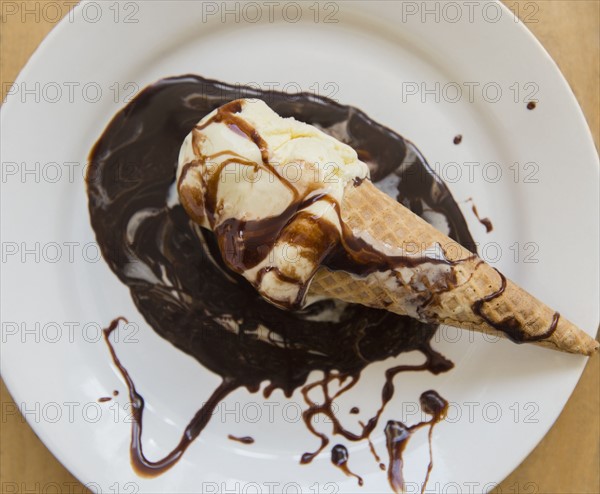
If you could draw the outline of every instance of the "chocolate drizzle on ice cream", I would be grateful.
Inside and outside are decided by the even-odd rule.
[[[412,366],[397,365],[388,370],[381,398],[381,411],[365,422],[360,432],[354,435],[339,422],[335,433],[350,441],[370,441],[370,434],[377,429],[382,411],[394,395],[394,376],[403,371],[428,371],[434,374],[450,370],[453,364],[431,348],[430,342],[438,326],[376,309],[329,300],[321,300],[299,311],[283,310],[264,300],[249,282],[224,262],[216,235],[192,221],[177,200],[176,174],[181,143],[202,118],[221,106],[239,98],[261,98],[278,114],[314,125],[352,147],[369,167],[372,182],[420,215],[434,211],[452,237],[474,252],[474,243],[459,208],[444,184],[432,171],[417,149],[402,137],[372,120],[358,109],[309,94],[290,95],[232,86],[192,75],[161,80],[144,90],[122,111],[117,114],[92,150],[87,181],[91,222],[106,262],[130,291],[137,308],[157,333],[223,379],[202,409],[191,420],[177,447],[166,458],[152,463],[144,457],[141,444],[143,400],[108,338],[118,325],[118,320],[105,331],[112,355],[129,388],[129,397],[134,409],[131,449],[132,466],[143,475],[158,475],[175,464],[209,420],[211,410],[234,389],[245,388],[252,393],[258,391],[262,382],[269,382],[264,396],[279,388],[289,397],[299,388],[307,404],[304,416],[307,427],[321,440],[317,451],[302,456],[307,463],[330,441],[326,435],[311,428],[310,418],[318,414],[334,416],[331,404],[340,393],[328,391],[333,380],[343,382],[348,393],[368,364],[413,351],[423,354],[424,363]],[[310,395],[315,386],[332,398],[327,404],[318,403]],[[318,383],[306,381],[313,370],[324,373]],[[238,131],[247,136],[245,129],[232,120]],[[261,148],[259,139],[251,133],[251,141]],[[250,252],[244,262],[254,262]],[[361,178],[351,186],[360,186]]]
[[[353,149],[311,125],[289,118],[282,118],[260,99],[239,99],[223,105],[202,119],[185,139],[180,152],[177,188],[183,206],[194,221],[215,233],[223,259],[230,269],[243,276],[268,300],[281,307],[297,309],[303,305],[309,283],[320,265],[327,264],[328,258],[340,243],[340,237],[350,239],[347,251],[357,243],[351,232],[344,231],[339,205],[347,183],[361,181],[368,176],[368,168]],[[368,249],[369,245],[362,241],[357,257]]]

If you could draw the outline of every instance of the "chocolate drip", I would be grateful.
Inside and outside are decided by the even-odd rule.
[[[138,475],[146,477],[153,477],[161,474],[168,470],[179,461],[187,448],[206,426],[215,409],[224,398],[239,386],[228,380],[224,380],[200,409],[186,427],[178,444],[172,451],[163,458],[154,462],[147,459],[144,454],[142,446],[142,422],[145,403],[143,398],[137,391],[134,383],[129,373],[120,361],[110,340],[111,333],[117,329],[119,322],[127,322],[126,318],[120,317],[111,322],[108,328],[103,330],[104,336],[114,363],[119,370],[128,387],[130,402],[133,410],[132,417],[132,431],[130,452],[132,466]]]
[[[267,257],[271,251],[275,242],[279,238],[287,239],[286,234],[280,234],[295,216],[303,209],[320,200],[327,201],[337,206],[326,194],[318,193],[305,198],[301,201],[293,201],[279,216],[256,220],[247,221],[231,218],[226,220],[215,228],[215,234],[218,239],[220,250],[226,262],[230,268],[239,273],[255,267]],[[290,233],[296,245],[311,247],[320,254],[317,263],[324,255],[321,250],[327,252],[335,242],[335,228],[327,222],[319,222],[317,218],[313,218],[305,213],[299,213],[305,215],[315,226],[316,230],[311,229],[302,236],[302,231],[296,230]],[[298,281],[290,277],[288,281],[293,282]]]
[[[461,144],[463,137],[463,136],[459,134],[454,137],[453,142],[456,146],[457,145]]]
[[[230,434],[229,433],[228,438],[228,439],[242,443],[247,445],[252,444],[255,442],[254,438],[253,438],[249,436],[237,437]]]
[[[354,473],[349,469],[348,464],[349,454],[347,448],[341,444],[337,444],[332,448],[331,453],[331,462],[348,476],[356,477],[359,486],[363,486],[364,482],[362,478],[358,475]]]
[[[500,321],[496,321],[485,315],[483,311],[483,305],[501,296],[504,292],[508,282],[503,274],[496,270],[501,280],[500,288],[496,291],[478,300],[471,306],[474,313],[481,317],[484,321],[497,330],[503,332],[512,342],[519,343],[542,341],[550,338],[556,329],[560,316],[558,312],[554,313],[552,321],[548,329],[544,332],[538,335],[530,335],[523,331],[521,323],[512,315],[507,316]]]
[[[537,107],[537,103],[534,101],[530,101],[529,103],[528,101],[527,108],[529,110],[533,110]]]
[[[357,407],[353,407],[351,408],[349,413],[352,414],[358,414],[360,413],[360,409]]]
[[[142,315],[158,334],[223,378],[222,383],[188,425],[177,447],[163,459],[153,463],[143,456],[141,441],[144,401],[135,388],[134,382],[111,346],[108,336],[118,326],[118,319],[104,332],[112,356],[127,384],[134,413],[131,447],[132,465],[143,475],[156,475],[171,467],[205,426],[215,405],[232,391],[242,386],[255,393],[264,381],[269,382],[264,391],[265,397],[280,388],[287,397],[302,386],[308,407],[304,420],[319,413],[333,416],[335,432],[349,440],[366,440],[377,425],[381,411],[362,426],[362,431],[354,435],[337,422],[329,401],[327,406],[318,405],[308,396],[310,390],[340,379],[348,392],[368,364],[415,350],[426,356],[424,365],[395,367],[387,372],[381,408],[394,396],[393,377],[402,370],[445,372],[453,365],[431,348],[430,341],[438,327],[379,310],[326,300],[294,312],[280,309],[265,301],[245,279],[231,271],[222,256],[216,235],[194,224],[180,205],[171,206],[168,197],[175,184],[178,155],[182,141],[202,118],[221,105],[242,97],[261,98],[280,114],[316,125],[352,146],[372,167],[372,181],[393,180],[400,200],[418,213],[425,207],[439,211],[447,220],[451,237],[473,251],[475,247],[459,208],[450,193],[412,144],[358,110],[315,95],[299,94],[293,100],[283,93],[258,91],[191,76],[164,79],[142,91],[125,109],[116,115],[91,152],[87,181],[91,222],[104,258],[114,272],[130,289],[134,302]],[[313,370],[325,373],[321,383],[305,383]],[[259,138],[233,121],[229,122],[260,146]],[[251,264],[257,254],[248,252],[235,258]],[[325,443],[328,438],[306,424]],[[364,247],[357,243],[351,247],[358,252]]]
[[[385,466],[381,461],[381,459],[377,452],[373,443],[370,437],[366,437],[369,447],[370,451],[373,457],[381,470],[386,470]],[[359,423],[361,427],[365,428],[365,426],[364,422],[360,421],[359,422]]]
[[[468,198],[466,202],[471,202],[472,206],[472,211],[477,219],[486,229],[486,233],[490,233],[493,229],[493,225],[490,219],[486,217],[485,218],[481,218],[478,212],[478,210],[472,198]]]
[[[389,455],[388,478],[390,485],[395,493],[404,492],[403,463],[403,452],[411,436],[411,430],[401,422],[389,420],[385,428],[386,443]]]
[[[420,398],[421,407],[423,412],[433,417],[430,420],[421,422],[411,426],[407,426],[401,422],[389,420],[385,428],[386,444],[389,456],[388,477],[391,488],[397,493],[403,492],[404,486],[403,466],[404,466],[403,454],[410,439],[415,432],[425,426],[429,426],[428,438],[430,459],[427,470],[426,476],[422,485],[421,493],[425,492],[431,471],[433,467],[432,450],[432,435],[434,426],[446,417],[448,406],[448,402],[441,397],[437,392],[430,390],[423,393]]]

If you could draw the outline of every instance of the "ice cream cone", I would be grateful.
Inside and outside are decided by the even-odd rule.
[[[348,183],[340,206],[342,219],[354,235],[367,239],[370,244],[389,255],[402,253],[407,262],[401,262],[389,272],[381,271],[358,275],[322,267],[317,272],[309,288],[308,296],[334,298],[371,307],[379,308],[403,315],[409,315],[425,322],[434,322],[506,337],[518,342],[530,342],[572,353],[590,355],[598,349],[599,343],[565,318],[510,281],[495,269],[388,196],[380,191],[366,179],[359,187]]]

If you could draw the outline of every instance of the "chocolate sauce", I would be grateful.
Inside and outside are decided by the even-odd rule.
[[[349,413],[352,414],[358,414],[360,413],[360,409],[357,407],[353,407],[351,408]]]
[[[430,420],[417,423],[411,426],[407,426],[401,422],[389,420],[385,428],[386,444],[389,456],[388,477],[389,482],[394,492],[399,493],[404,491],[404,484],[403,467],[404,465],[403,454],[410,439],[415,432],[425,426],[429,426],[428,438],[430,460],[428,466],[426,477],[422,485],[421,492],[425,492],[428,480],[433,466],[432,455],[432,435],[434,426],[446,417],[448,406],[448,402],[441,397],[437,392],[430,390],[423,393],[420,398],[421,409],[425,413],[432,416]]]
[[[300,389],[308,407],[303,413],[303,420],[308,430],[320,439],[320,446],[313,452],[303,453],[301,463],[305,464],[309,463],[325,449],[329,443],[329,437],[325,434],[316,430],[313,423],[313,417],[320,415],[325,415],[333,425],[333,434],[340,435],[351,441],[358,441],[370,438],[370,434],[374,431],[383,412],[395,394],[394,377],[401,372],[426,371],[436,374],[446,372],[453,368],[453,363],[432,349],[428,343],[419,349],[426,357],[425,363],[418,365],[399,365],[388,369],[385,373],[385,382],[381,395],[381,404],[375,415],[365,423],[361,423],[362,431],[357,434],[346,429],[337,416],[333,407],[334,400],[348,391],[358,382],[360,374],[325,372],[323,379],[306,385]],[[320,388],[323,400],[319,402],[313,401],[310,397],[310,392],[316,388]],[[329,385],[335,381],[339,382],[340,388],[333,396],[329,391]],[[437,326],[431,325],[430,328],[435,332]]]
[[[459,134],[454,137],[453,142],[456,146],[457,145],[461,144],[463,137],[463,136]]]
[[[370,451],[374,459],[378,465],[380,469],[385,471],[386,467],[385,466],[381,461],[381,459],[377,452],[373,443],[370,437],[367,437],[367,441],[369,446]],[[359,421],[360,426],[364,429],[365,425],[363,421]]]
[[[113,396],[115,397],[119,395],[119,391],[118,390],[114,390],[113,392]]]
[[[389,420],[384,431],[386,438],[386,444],[389,457],[388,476],[388,480],[394,492],[398,493],[404,491],[403,462],[403,452],[411,436],[411,432],[409,428],[399,421],[395,421]]]
[[[254,438],[253,438],[249,436],[237,437],[230,434],[229,433],[228,438],[228,439],[242,443],[247,445],[252,444],[255,442]]]
[[[534,101],[530,101],[529,103],[528,101],[527,108],[529,110],[533,110],[537,107],[537,103]]]
[[[189,423],[177,447],[163,459],[153,462],[144,457],[141,441],[144,401],[108,339],[119,323],[119,318],[104,331],[114,362],[126,380],[133,411],[131,450],[132,465],[141,475],[158,475],[174,465],[207,423],[215,406],[235,389],[243,387],[255,393],[266,380],[265,397],[278,388],[287,396],[300,387],[308,406],[303,416],[308,429],[322,441],[317,451],[302,456],[307,463],[330,442],[327,436],[312,429],[311,418],[319,413],[331,416],[335,433],[353,441],[369,439],[385,406],[394,394],[393,377],[402,371],[446,372],[453,364],[432,349],[430,342],[438,327],[384,311],[325,299],[299,311],[282,310],[265,301],[246,280],[228,268],[221,255],[215,234],[197,226],[180,205],[171,202],[180,146],[187,134],[211,111],[237,98],[261,98],[281,115],[314,124],[353,147],[370,166],[372,181],[386,183],[386,190],[394,190],[398,200],[418,213],[431,208],[446,217],[450,236],[472,251],[476,248],[455,200],[415,147],[393,131],[374,122],[360,110],[309,94],[290,95],[232,86],[192,75],[162,80],[144,90],[113,119],[93,149],[87,179],[91,222],[104,258],[120,280],[128,286],[137,308],[157,333],[222,378],[222,382]],[[332,410],[333,399],[350,390],[368,364],[412,351],[422,352],[426,363],[416,366],[397,366],[387,371],[379,413],[367,421],[358,435],[344,429]],[[319,405],[309,395],[313,388],[320,388],[329,399]],[[324,378],[316,383],[306,383],[312,371],[322,371]],[[333,380],[343,383],[342,390],[332,395],[328,386]],[[238,258],[254,263],[251,251]],[[259,136],[249,135],[260,147]],[[247,130],[232,122],[245,136]]]
[[[472,211],[476,217],[479,222],[486,228],[486,233],[490,233],[493,229],[493,225],[490,219],[486,217],[485,218],[481,218],[478,212],[478,210],[472,198],[468,198],[466,202],[471,202],[472,206]]]
[[[197,412],[186,427],[179,442],[175,448],[163,458],[157,461],[148,460],[144,454],[142,446],[142,420],[145,403],[143,398],[137,391],[134,383],[129,373],[120,361],[110,340],[110,335],[117,329],[120,322],[127,322],[126,318],[120,317],[111,322],[108,328],[104,329],[103,333],[114,363],[119,370],[128,387],[130,402],[132,406],[132,431],[130,449],[130,454],[132,466],[138,475],[145,477],[153,477],[161,474],[170,469],[182,456],[187,448],[200,433],[208,423],[215,409],[224,398],[239,386],[229,379],[224,379],[201,408]]]
[[[331,453],[331,462],[348,476],[356,477],[359,486],[363,486],[364,482],[362,478],[358,475],[354,473],[349,469],[348,464],[349,454],[347,449],[344,445],[338,444],[332,448]]]
[[[112,397],[102,397],[97,400],[100,403],[104,403],[112,400]]]
[[[503,274],[496,270],[500,278],[500,287],[494,292],[476,301],[472,306],[473,312],[478,315],[491,326],[505,334],[507,338],[516,343],[523,343],[547,340],[555,332],[560,316],[559,312],[555,312],[551,323],[547,330],[538,335],[532,336],[524,332],[519,321],[513,315],[509,315],[499,321],[494,320],[485,315],[483,308],[486,303],[490,302],[499,297],[504,293],[507,285],[507,280]]]

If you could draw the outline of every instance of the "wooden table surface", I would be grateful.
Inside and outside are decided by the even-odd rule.
[[[559,418],[546,436],[524,462],[499,486],[495,492],[517,494],[600,493],[600,359],[597,354],[589,362],[578,385]],[[504,2],[522,17],[528,15],[527,27],[535,34],[557,63],[573,89],[590,125],[597,147],[600,140],[600,5],[599,0],[576,0],[514,1]],[[0,492],[58,492],[52,484],[60,486],[63,493],[78,493],[87,491],[52,455],[35,435],[22,417],[6,413],[12,405],[12,399],[2,382],[0,399],[2,410],[0,429]],[[42,16],[38,19],[31,15],[22,20],[19,14],[0,19],[0,79],[3,99],[9,83],[13,81],[31,54],[55,24]],[[37,6],[53,2],[43,1],[8,2],[0,0],[3,13],[7,4]],[[493,461],[493,447],[484,452]]]

